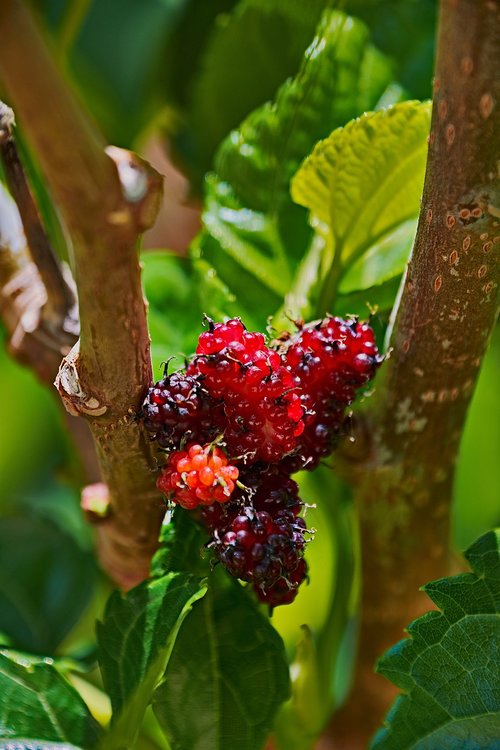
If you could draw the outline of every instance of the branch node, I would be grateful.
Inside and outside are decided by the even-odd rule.
[[[101,403],[94,395],[88,394],[82,389],[78,368],[80,342],[78,341],[73,347],[67,356],[63,359],[54,383],[58,391],[66,409],[72,416],[90,416],[95,417],[102,416],[108,409],[107,405]]]
[[[125,223],[133,217],[139,234],[143,232],[153,224],[158,212],[163,190],[163,178],[150,164],[130,151],[113,146],[108,146],[105,150],[107,155],[112,159],[116,166],[121,185],[124,200],[130,210],[123,209],[118,214],[114,212],[110,219],[111,223],[120,224]]]
[[[87,486],[83,488],[81,496],[81,508],[85,513],[88,520],[93,523],[97,523],[109,515],[110,509],[110,498],[108,486],[102,482],[98,482]]]

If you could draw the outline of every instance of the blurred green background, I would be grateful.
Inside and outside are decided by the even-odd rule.
[[[160,150],[183,172],[181,195],[170,195],[170,224],[155,233],[155,248],[170,251],[174,246],[185,255],[198,219],[188,227],[179,219],[187,201],[196,207],[204,191],[204,174],[213,168],[215,152],[221,141],[254,109],[274,97],[279,86],[297,71],[326,2],[279,0],[93,0],[32,0],[60,66],[109,142],[135,149],[150,158]],[[0,635],[4,643],[35,653],[70,655],[91,663],[94,647],[94,621],[111,587],[97,568],[92,550],[92,537],[79,512],[79,492],[85,477],[66,431],[57,393],[38,383],[32,374],[7,357],[3,331],[0,353],[0,407],[3,421],[0,437]],[[452,536],[454,547],[459,551],[500,521],[500,397],[499,393],[500,337],[497,333],[486,358],[468,418],[456,475]],[[436,9],[435,0],[347,0],[340,7],[367,23],[372,44],[385,55],[393,76],[387,99],[430,98]],[[203,299],[193,300],[196,284],[189,261],[149,250],[144,253],[144,285],[151,306],[150,321],[156,376],[160,361],[179,352],[191,353],[205,307]],[[302,623],[320,627],[328,609],[333,580],[343,572],[334,570],[335,542],[320,506],[309,511],[308,522],[319,530],[308,552],[312,582],[302,590],[293,606],[278,609],[273,621],[293,649]],[[36,158],[25,145],[24,152],[48,230],[61,257],[70,257],[59,223],[37,169]],[[303,482],[304,499],[314,504],[322,490],[313,476]],[[376,323],[381,338],[388,321],[389,304],[381,306]],[[385,289],[392,301],[400,277],[395,276]]]

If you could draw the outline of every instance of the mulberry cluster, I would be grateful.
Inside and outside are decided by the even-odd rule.
[[[296,333],[268,345],[262,333],[248,332],[238,318],[220,324],[209,321],[209,329],[200,335],[196,353],[185,370],[167,375],[150,389],[143,405],[144,424],[160,447],[168,453],[156,485],[170,501],[190,510],[199,507],[215,556],[233,576],[252,585],[258,599],[272,607],[292,602],[308,571],[303,555],[308,531],[300,514],[304,507],[291,473],[315,467],[333,448],[344,423],[346,407],[354,400],[357,390],[372,378],[381,360],[369,324],[329,317],[300,327]]]

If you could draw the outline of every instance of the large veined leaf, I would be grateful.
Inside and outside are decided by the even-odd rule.
[[[266,616],[265,617],[238,582],[228,581],[223,571],[216,570],[209,580],[209,590],[204,599],[197,603],[183,625],[178,637],[162,683],[155,692],[153,709],[167,736],[173,750],[260,750],[270,729],[276,710],[289,695],[289,678],[283,643]]]
[[[500,747],[500,530],[486,533],[464,553],[473,572],[438,580],[424,586],[424,590],[442,612],[431,612],[414,621],[408,628],[409,637],[395,646],[379,661],[377,669],[404,691],[387,715],[385,727],[378,732],[371,746],[373,750],[487,750]]]
[[[131,745],[156,686],[162,677],[180,626],[195,601],[204,595],[206,589],[197,578],[181,573],[171,573],[165,576],[141,584],[123,596],[118,591],[112,595],[107,605],[103,621],[97,625],[99,660],[105,686],[110,696],[113,709],[112,725],[106,747],[113,748]]]
[[[332,253],[332,260],[325,279],[319,306],[326,310],[332,306],[338,291],[347,292],[368,287],[402,273],[413,236],[421,198],[427,150],[427,137],[430,125],[430,103],[404,102],[382,111],[367,113],[331,133],[329,137],[317,144],[311,155],[300,168],[292,181],[292,197],[310,210],[312,221]]]
[[[311,240],[311,231],[303,208],[293,204],[289,194],[290,180],[302,160],[311,150],[316,142],[337,127],[374,105],[392,78],[391,66],[369,43],[368,29],[362,23],[337,11],[326,11],[322,19],[315,38],[305,54],[303,64],[297,76],[283,85],[273,103],[268,103],[251,114],[222,144],[216,157],[216,173],[207,179],[204,218],[205,231],[197,242],[196,251],[216,271],[220,289],[227,287],[236,296],[240,310],[251,324],[263,326],[267,317],[281,305],[293,282],[296,271]]]
[[[10,748],[9,742],[15,747],[20,744],[28,750],[34,741],[26,738],[37,738],[38,747],[45,747],[39,740],[62,743],[85,748],[95,748],[102,731],[78,693],[56,669],[51,659],[33,659],[15,652],[3,650],[0,653],[0,740]]]

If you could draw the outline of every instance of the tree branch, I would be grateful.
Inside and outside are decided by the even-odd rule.
[[[75,277],[78,290],[81,333],[79,343],[62,364],[56,385],[70,413],[82,415],[88,420],[95,440],[103,477],[109,491],[109,513],[98,525],[102,565],[122,585],[131,586],[147,575],[150,557],[155,547],[163,510],[161,498],[155,487],[149,443],[135,417],[151,378],[150,348],[137,252],[138,237],[153,222],[161,196],[161,178],[147,164],[128,152],[105,148],[61,78],[36,28],[25,4],[17,0],[5,0],[0,6],[0,76],[34,149],[54,198],[68,227],[74,245]]]
[[[363,427],[365,439],[358,442],[358,454],[351,457],[345,447],[342,469],[354,484],[361,515],[363,562],[363,601],[359,659],[351,699],[333,720],[332,729],[337,748],[363,749],[385,713],[394,692],[389,683],[372,672],[376,659],[403,636],[403,627],[429,607],[429,600],[417,590],[426,582],[448,573],[449,514],[452,497],[453,473],[466,413],[498,311],[500,190],[496,166],[499,143],[500,2],[496,0],[443,0],[440,13],[433,111],[425,185],[416,238],[391,336],[392,355],[383,369]],[[368,450],[358,463],[363,446]]]

